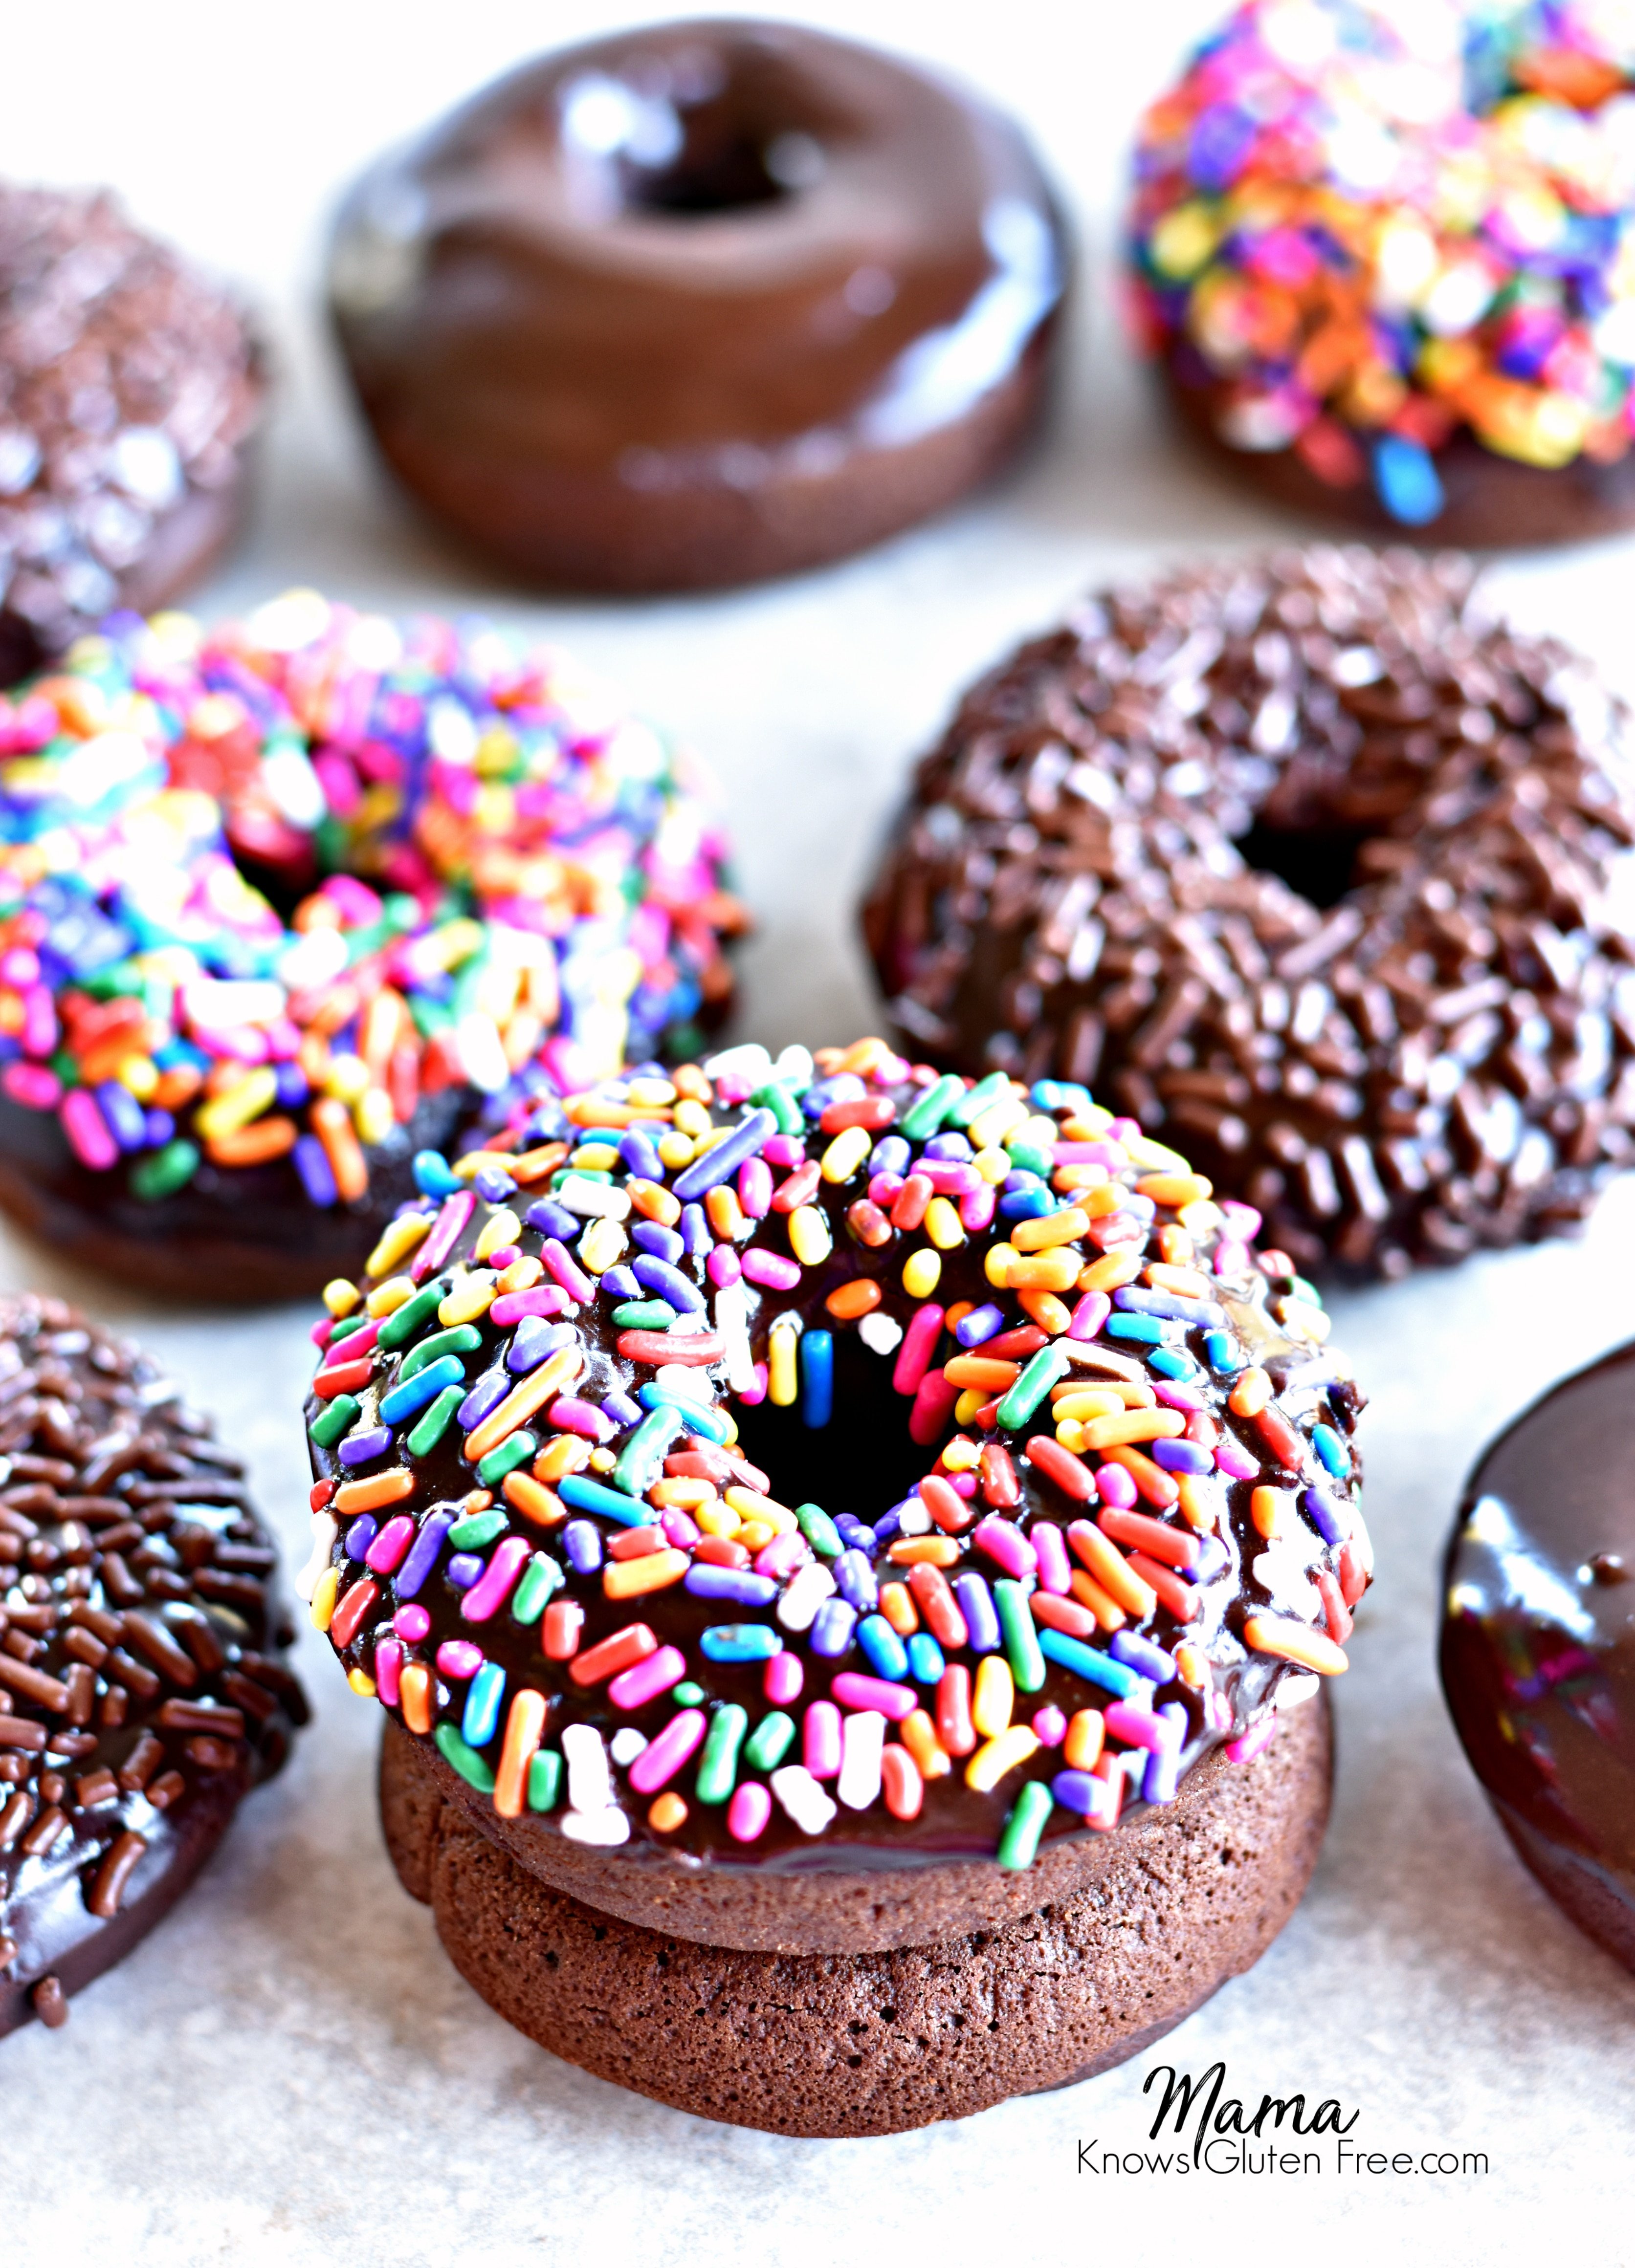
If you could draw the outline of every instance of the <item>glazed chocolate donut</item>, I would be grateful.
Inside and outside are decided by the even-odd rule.
[[[1327,1813],[1328,1730],[1320,1711],[1281,1762],[1261,1756],[1287,1705],[1338,1671],[1371,1565],[1350,1439],[1362,1396],[1325,1342],[1328,1319],[1282,1254],[1253,1251],[1257,1218],[1077,1086],[937,1076],[872,1040],[818,1053],[744,1047],[669,1075],[645,1065],[588,1091],[521,1108],[470,1183],[398,1216],[359,1287],[332,1286],[307,1418],[314,1465],[314,1554],[300,1580],[354,1687],[388,1711],[382,1803],[395,1860],[477,1987],[547,2046],[683,2107],[794,2132],[874,2132],[961,2112],[1120,2058],[1254,1960],[1304,1887]],[[1048,1906],[1055,2029],[1025,2021],[884,2088],[844,2044],[840,2008],[889,1972],[933,2000],[942,1948],[971,1938],[945,2023],[1031,1942]],[[827,2028],[824,2084],[779,2105],[729,2087],[714,2051],[676,2057],[677,2014],[713,1972],[735,2037],[775,1970],[804,2013],[788,2041],[756,2050],[770,2079]],[[684,1941],[686,1982],[598,2021],[610,1977],[651,1972],[655,1937]],[[1107,1899],[1152,1905],[1154,1965],[1115,1974]]]
[[[1635,1508],[1621,1447],[1635,1385],[1635,1349],[1625,1346],[1552,1388],[1485,1450],[1468,1482],[1446,1557],[1440,1661],[1443,1687],[1461,1741],[1500,1822],[1526,1864],[1567,1916],[1625,1966],[1635,1970],[1635,1771],[1626,1732],[1635,1669]]]
[[[684,763],[610,693],[546,649],[522,654],[490,629],[421,621],[403,629],[297,592],[208,635],[182,617],[116,617],[72,651],[63,671],[0,703],[0,1206],[90,1265],[196,1300],[289,1297],[355,1271],[405,1198],[416,1148],[455,1146],[550,1073],[580,1080],[618,1064],[627,1046],[690,1045],[723,1013],[732,986],[720,942],[742,919],[721,885],[721,841]]]
[[[261,350],[234,299],[129,222],[110,194],[76,195],[0,184],[0,685],[15,683],[115,606],[159,608],[203,578],[236,535],[247,503],[248,455],[265,394]]]
[[[1629,256],[1635,200],[1626,124],[1635,62],[1626,24],[1584,0],[1477,0],[1460,10],[1451,45],[1447,11],[1384,9],[1357,0],[1247,0],[1205,43],[1143,122],[1129,229],[1135,320],[1186,423],[1266,494],[1377,530],[1426,526],[1439,542],[1520,545],[1602,534],[1635,523],[1635,269]]]
[[[0,1301],[0,2035],[37,2016],[53,2026],[67,2021],[69,1998],[123,1956],[166,1912],[216,1847],[245,1791],[277,1771],[307,1706],[283,1656],[293,1636],[274,1582],[275,1553],[248,1501],[241,1464],[213,1440],[208,1421],[186,1410],[149,1359],[55,1300],[26,1295]]]
[[[556,53],[509,75],[363,177],[340,213],[329,269],[332,319],[352,380],[385,460],[434,517],[522,578],[573,588],[633,592],[715,586],[808,567],[870,544],[950,503],[1009,459],[1039,410],[1070,256],[1062,222],[1036,161],[1017,127],[977,99],[869,48],[777,23],[705,21],[647,27]]]
[[[1635,1107],[1635,976],[1620,895],[1630,874],[1635,805],[1624,715],[1565,650],[1488,621],[1462,558],[1321,549],[1193,571],[1084,601],[1059,631],[1025,645],[967,695],[898,819],[862,917],[880,981],[911,1043],[954,1068],[1089,1080],[1216,1177],[1237,1181],[1297,1264],[1389,1275],[1575,1225],[1609,1171],[1630,1160]]]

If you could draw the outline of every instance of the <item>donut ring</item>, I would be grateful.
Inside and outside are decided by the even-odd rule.
[[[1063,222],[1019,129],[980,102],[869,48],[780,24],[705,21],[651,26],[556,53],[507,77],[364,176],[337,220],[329,269],[330,307],[342,350],[383,457],[432,515],[523,578],[573,588],[633,592],[715,586],[804,568],[866,546],[943,506],[1009,459],[1039,410],[1069,257]]]
[[[310,1606],[359,1691],[375,1695],[420,1754],[423,1800],[453,1801],[528,1874],[598,1913],[719,1948],[830,1955],[931,1943],[1030,1913],[1099,1879],[1101,1837],[1128,1813],[1155,1826],[1194,1767],[1257,1755],[1286,1705],[1348,1666],[1343,1644],[1372,1565],[1350,1440],[1362,1396],[1325,1342],[1328,1319],[1277,1255],[1253,1256],[1256,1219],[1079,1088],[940,1077],[869,1039],[844,1050],[738,1049],[665,1077],[650,1066],[518,1116],[480,1170],[514,1185],[497,1204],[464,1190],[394,1222],[358,1291],[335,1293],[307,1415],[315,1481]],[[1327,1775],[1313,1749],[1308,1795],[1321,1822]]]
[[[1387,1274],[1570,1227],[1631,1150],[1631,956],[1623,915],[1635,806],[1624,714],[1571,655],[1486,620],[1465,559],[1322,549],[1199,570],[1084,601],[1061,630],[1025,646],[967,695],[897,821],[862,917],[879,977],[901,1028],[941,1063],[1091,1080],[1212,1176],[1237,1181],[1297,1265]]]
[[[1377,530],[1424,527],[1439,543],[1527,544],[1602,534],[1635,523],[1635,182],[1623,125],[1635,75],[1635,53],[1611,11],[1580,4],[1468,8],[1450,43],[1451,11],[1384,11],[1360,0],[1248,0],[1197,53],[1180,82],[1148,112],[1138,143],[1129,232],[1135,321],[1185,423],[1264,493]]]
[[[633,1036],[649,1048],[695,1038],[722,1013],[732,986],[720,942],[742,919],[721,887],[721,842],[682,761],[609,693],[545,649],[522,656],[492,630],[421,621],[405,629],[293,592],[241,623],[204,632],[185,617],[116,617],[72,651],[63,669],[0,703],[0,1207],[92,1266],[196,1299],[288,1298],[356,1270],[414,1184],[410,1165],[419,1146],[453,1146],[553,1071],[568,1079],[617,1064]]]

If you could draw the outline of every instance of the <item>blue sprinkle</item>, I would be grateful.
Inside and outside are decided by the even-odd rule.
[[[908,1673],[908,1654],[900,1637],[883,1615],[876,1613],[866,1616],[858,1625],[857,1638],[875,1674],[891,1682],[900,1682]]]
[[[366,1463],[383,1454],[391,1447],[394,1437],[389,1426],[380,1426],[355,1432],[348,1436],[339,1444],[337,1454],[339,1463],[350,1469]]]
[[[427,1406],[445,1388],[462,1382],[465,1366],[457,1355],[450,1354],[440,1358],[391,1388],[379,1400],[379,1417],[388,1425],[394,1425]]]
[[[702,1292],[679,1267],[654,1255],[643,1253],[635,1259],[631,1271],[640,1287],[655,1293],[680,1313],[700,1313],[707,1304]]]
[[[1036,1634],[1040,1652],[1049,1660],[1121,1698],[1131,1698],[1142,1689],[1143,1681],[1129,1668],[1099,1650],[1050,1628],[1040,1628]]]
[[[769,1625],[754,1624],[710,1626],[702,1632],[699,1641],[700,1649],[707,1660],[725,1663],[749,1663],[766,1660],[782,1651],[783,1641],[780,1634]]]
[[[640,1250],[673,1263],[681,1258],[685,1249],[683,1239],[672,1229],[653,1221],[639,1220],[631,1228],[632,1241]]]
[[[869,1551],[876,1541],[873,1528],[849,1513],[840,1513],[834,1515],[833,1523],[847,1545],[864,1552]]]
[[[1150,1366],[1165,1377],[1177,1381],[1201,1375],[1200,1366],[1183,1350],[1167,1347],[1154,1348],[1148,1357]]]
[[[427,1516],[394,1579],[394,1589],[400,1601],[414,1597],[420,1590],[435,1561],[450,1528],[463,1513],[455,1509],[437,1509]]]
[[[495,1409],[511,1389],[512,1380],[503,1366],[495,1366],[482,1374],[475,1382],[462,1402],[456,1416],[456,1423],[463,1432],[471,1431]]]
[[[446,1571],[449,1582],[457,1588],[463,1590],[473,1587],[484,1572],[485,1563],[479,1553],[456,1552],[449,1559]]]
[[[144,1123],[146,1145],[151,1148],[161,1148],[175,1137],[175,1120],[170,1112],[152,1107],[145,1113]]]
[[[828,1330],[809,1329],[801,1335],[798,1350],[803,1421],[809,1429],[821,1429],[829,1424],[833,1406],[833,1337]]]
[[[687,1166],[672,1184],[672,1194],[686,1207],[732,1176],[749,1158],[758,1154],[777,1130],[777,1122],[771,1109],[761,1108],[751,1111],[731,1133]]]
[[[544,1236],[555,1238],[566,1244],[570,1244],[581,1233],[582,1225],[579,1217],[550,1199],[543,1199],[531,1205],[525,1217],[527,1226],[536,1230]]]
[[[774,1579],[757,1574],[749,1570],[728,1567],[695,1560],[684,1580],[684,1588],[697,1598],[724,1601],[749,1607],[769,1607],[776,1598],[779,1586]]]
[[[519,1375],[536,1368],[553,1351],[572,1342],[575,1336],[574,1326],[565,1322],[529,1315],[519,1324],[505,1362],[509,1373]]]
[[[298,1062],[289,1061],[277,1065],[275,1071],[277,1101],[284,1109],[297,1108],[308,1100],[310,1090],[308,1082]]]
[[[1046,1217],[1061,1209],[1058,1198],[1047,1189],[1036,1185],[1030,1189],[1020,1189],[1003,1196],[998,1201],[997,1211],[1001,1218],[1009,1221]]]
[[[830,1597],[824,1602],[811,1626],[810,1643],[813,1652],[828,1659],[838,1658],[847,1651],[851,1644],[857,1617],[854,1609],[844,1598]]]
[[[954,1335],[962,1346],[971,1348],[981,1344],[1002,1329],[1005,1319],[1002,1312],[997,1306],[988,1304],[974,1308],[956,1325]]]
[[[996,1609],[987,1580],[973,1570],[960,1575],[952,1586],[968,1629],[971,1651],[979,1653],[992,1653],[999,1648],[1002,1638]]]
[[[729,1425],[725,1413],[692,1399],[685,1392],[665,1382],[650,1381],[639,1388],[637,1398],[644,1410],[651,1410],[661,1406],[673,1406],[682,1410],[686,1417],[688,1430],[725,1447],[729,1438]]]
[[[1243,1350],[1228,1329],[1214,1329],[1207,1333],[1204,1344],[1206,1358],[1212,1372],[1218,1376],[1231,1375],[1243,1366],[1245,1359]]]
[[[1318,1457],[1329,1474],[1337,1478],[1348,1477],[1351,1468],[1351,1460],[1344,1443],[1335,1430],[1325,1423],[1314,1425],[1311,1439]]]
[[[596,1572],[603,1564],[603,1547],[601,1532],[591,1521],[581,1519],[568,1521],[562,1531],[563,1550],[577,1574],[587,1575]]]
[[[425,1195],[440,1199],[458,1192],[463,1185],[438,1152],[428,1149],[418,1152],[413,1160],[412,1171],[416,1185]]]
[[[840,1596],[858,1613],[872,1612],[878,1604],[878,1587],[871,1565],[862,1550],[854,1548],[846,1550],[834,1564],[833,1571]]]
[[[144,1147],[147,1138],[145,1114],[135,1095],[119,1080],[109,1080],[95,1088],[96,1098],[110,1130],[122,1150],[129,1152]]]
[[[908,1675],[914,1683],[927,1686],[936,1686],[944,1672],[947,1664],[941,1647],[929,1633],[921,1631],[914,1634],[907,1640]]]
[[[344,1550],[349,1559],[360,1560],[365,1557],[374,1539],[377,1530],[377,1523],[373,1515],[365,1513],[353,1521],[347,1530],[344,1540]]]
[[[883,1547],[899,1533],[901,1528],[901,1507],[889,1510],[874,1526],[872,1532],[875,1547]]]
[[[1034,1083],[1030,1092],[1030,1100],[1036,1109],[1042,1113],[1069,1112],[1081,1115],[1094,1108],[1093,1100],[1089,1089],[1081,1084],[1042,1079]]]
[[[1153,1346],[1164,1344],[1167,1335],[1167,1326],[1162,1319],[1149,1316],[1115,1313],[1108,1318],[1104,1330],[1108,1337],[1135,1344]]]
[[[580,1475],[568,1475],[556,1484],[558,1493],[566,1502],[580,1511],[595,1512],[631,1527],[646,1525],[652,1519],[651,1508],[640,1500]]]
[[[1386,433],[1374,441],[1372,461],[1374,484],[1381,503],[1393,519],[1407,526],[1424,526],[1439,518],[1446,503],[1444,489],[1432,456],[1422,446],[1400,435]]]
[[[1169,1751],[1150,1753],[1143,1778],[1142,1797],[1149,1804],[1165,1804],[1174,1800],[1178,1791],[1181,1747],[1187,1730],[1187,1712],[1184,1704],[1176,1701],[1166,1705],[1157,1713],[1174,1728],[1174,1742]]]
[[[467,1693],[462,1724],[462,1736],[470,1747],[480,1749],[494,1737],[507,1682],[505,1671],[498,1663],[485,1661],[472,1679]]]
[[[1109,1643],[1109,1650],[1115,1660],[1122,1662],[1143,1677],[1157,1684],[1168,1683],[1176,1675],[1173,1656],[1152,1642],[1131,1631],[1121,1630],[1113,1634]]]

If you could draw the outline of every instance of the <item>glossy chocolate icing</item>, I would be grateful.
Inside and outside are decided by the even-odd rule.
[[[1468,1483],[1446,1564],[1446,1592],[1440,1653],[1443,1686],[1461,1742],[1499,1817],[1528,1864],[1569,1914],[1625,1964],[1635,1969],[1635,1487],[1628,1460],[1629,1420],[1635,1405],[1635,1344],[1623,1348],[1552,1389],[1485,1451]]]
[[[875,51],[781,24],[700,22],[652,27],[559,52],[509,75],[363,177],[342,209],[332,249],[329,287],[337,333],[382,453],[434,515],[528,578],[609,590],[704,586],[787,571],[854,549],[938,507],[993,468],[1018,440],[1036,408],[1069,261],[1065,230],[1042,173],[1017,129],[984,105]]]

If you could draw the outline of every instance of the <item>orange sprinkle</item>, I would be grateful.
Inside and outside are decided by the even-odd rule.
[[[1100,1626],[1109,1633],[1123,1627],[1128,1619],[1124,1611],[1103,1587],[1087,1572],[1076,1570],[1071,1573],[1070,1585],[1072,1595],[1092,1612]]]
[[[315,1099],[310,1108],[311,1120],[334,1176],[340,1198],[346,1203],[356,1202],[368,1192],[369,1169],[346,1106],[332,1096]]]
[[[859,1278],[840,1286],[827,1296],[825,1303],[827,1311],[838,1319],[846,1321],[855,1320],[870,1312],[881,1304],[883,1294],[878,1284],[868,1278]]]
[[[551,1526],[563,1521],[566,1516],[566,1508],[555,1492],[535,1478],[519,1470],[514,1470],[506,1476],[502,1489],[504,1497],[517,1511],[541,1526]]]
[[[1051,1292],[1022,1290],[1019,1294],[1019,1302],[1025,1311],[1036,1324],[1054,1336],[1059,1336],[1066,1332],[1071,1321],[1071,1311],[1062,1300]]]
[[[926,1535],[898,1539],[889,1546],[888,1557],[895,1564],[910,1565],[927,1563],[945,1568],[958,1564],[961,1556],[959,1544],[951,1535]]]
[[[1077,1278],[1077,1288],[1081,1292],[1095,1291],[1109,1293],[1135,1282],[1140,1274],[1143,1263],[1141,1255],[1134,1248],[1111,1251],[1082,1270]]]
[[[545,1696],[533,1688],[523,1688],[516,1692],[510,1707],[500,1760],[497,1769],[492,1796],[495,1811],[501,1816],[516,1818],[523,1808],[529,1764],[540,1743],[547,1708]]]
[[[226,1167],[259,1166],[283,1157],[294,1148],[298,1130],[290,1117],[280,1115],[263,1118],[233,1132],[218,1137],[206,1145],[207,1154],[213,1163]]]
[[[413,1660],[403,1668],[400,1682],[400,1699],[405,1724],[409,1730],[418,1734],[429,1734],[433,1727],[432,1673],[429,1665]]]
[[[518,1383],[482,1424],[465,1438],[462,1453],[466,1462],[475,1465],[520,1426],[545,1403],[579,1375],[584,1359],[576,1347],[559,1348],[536,1371]]]
[[[666,1791],[655,1799],[647,1813],[647,1823],[656,1833],[666,1834],[673,1832],[684,1824],[688,1815],[688,1805],[679,1794],[672,1791]]]
[[[901,1582],[891,1582],[881,1587],[879,1592],[879,1611],[898,1635],[905,1638],[915,1633],[919,1627],[919,1616],[906,1585]]]
[[[1247,1645],[1254,1651],[1288,1660],[1322,1675],[1343,1675],[1349,1667],[1348,1658],[1342,1648],[1323,1634],[1284,1616],[1253,1614],[1245,1620],[1243,1635]]]
[[[407,1468],[397,1468],[371,1476],[343,1484],[337,1491],[329,1507],[337,1515],[370,1511],[411,1495],[415,1486],[415,1474]]]
[[[636,1211],[664,1226],[673,1226],[682,1211],[680,1203],[668,1188],[633,1176],[625,1185]]]
[[[671,1587],[684,1579],[692,1563],[688,1553],[677,1550],[666,1550],[625,1561],[610,1563],[603,1568],[603,1591],[608,1599],[621,1601]]]

